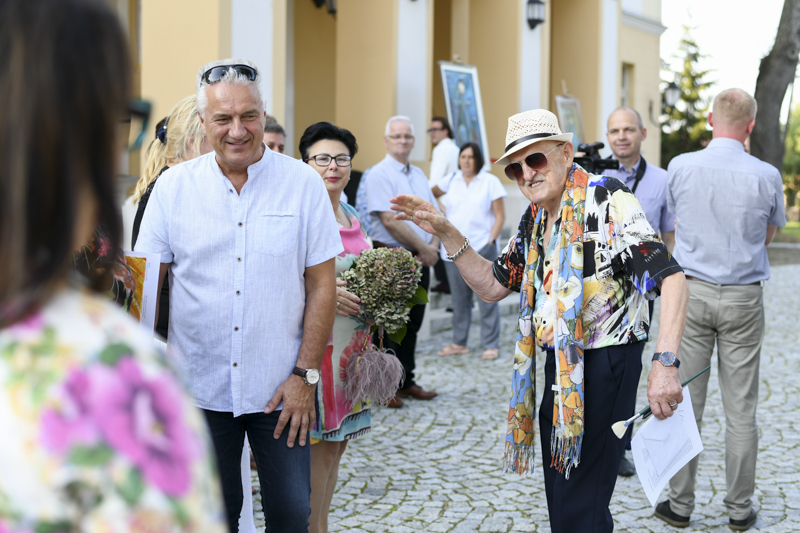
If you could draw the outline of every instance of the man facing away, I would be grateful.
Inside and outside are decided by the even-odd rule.
[[[611,532],[614,526],[609,506],[625,444],[611,430],[612,423],[629,418],[634,412],[637,388],[642,367],[641,352],[650,331],[645,302],[660,290],[663,310],[656,350],[648,380],[648,398],[654,415],[660,419],[671,416],[683,398],[678,375],[678,350],[684,323],[688,293],[682,270],[650,228],[634,195],[617,179],[589,174],[573,162],[572,133],[561,133],[556,116],[545,110],[532,110],[509,117],[505,154],[497,161],[531,202],[514,236],[494,263],[480,256],[461,232],[428,202],[404,194],[392,200],[400,220],[413,220],[419,227],[440,237],[447,253],[469,286],[485,301],[499,301],[514,291],[521,292],[513,381],[506,436],[505,471],[530,474],[534,462],[535,368],[534,343],[545,351],[545,386],[539,412],[540,439],[550,526],[552,533]]]
[[[396,220],[389,200],[399,194],[414,194],[431,202],[435,201],[426,176],[419,168],[410,164],[410,154],[415,142],[413,125],[407,116],[394,116],[386,124],[384,140],[387,154],[383,160],[369,169],[369,178],[365,185],[367,210],[371,220],[373,243],[375,247],[403,247],[415,254],[424,266],[420,285],[427,290],[430,280],[430,267],[439,260],[438,240],[412,223]],[[424,317],[425,305],[415,305],[410,312],[407,334],[400,345],[385,337],[384,346],[394,351],[405,370],[405,379],[395,397],[389,403],[390,408],[403,406],[402,397],[411,397],[422,400],[430,400],[438,394],[423,390],[415,381],[415,356],[416,338]]]
[[[230,530],[235,533],[243,499],[240,463],[244,438],[247,433],[257,463],[266,524],[269,531],[306,531],[310,509],[310,457],[306,433],[315,421],[314,395],[320,361],[332,328],[335,297],[334,257],[343,250],[326,190],[318,175],[306,164],[267,150],[262,141],[265,116],[256,67],[246,60],[230,59],[204,65],[197,75],[197,104],[203,127],[214,152],[169,169],[156,183],[144,218],[135,250],[161,254],[161,278],[171,272],[169,342],[185,356],[189,388],[206,417],[214,443]]]
[[[762,284],[770,275],[766,245],[770,243],[778,227],[786,224],[781,176],[776,168],[746,153],[743,144],[755,125],[756,101],[742,89],[728,89],[717,95],[707,121],[713,129],[713,138],[704,150],[675,157],[669,164],[668,203],[678,220],[675,255],[685,271],[691,293],[685,333],[681,345],[683,366],[679,369],[683,381],[709,365],[715,343],[718,349],[719,385],[726,417],[726,495],[723,500],[729,515],[729,527],[734,530],[748,530],[755,522],[758,514],[752,509],[758,441],[756,418],[760,356],[765,326]],[[694,489],[699,457],[695,458],[671,479],[668,499],[656,506],[656,516],[676,527],[687,527],[695,505]],[[696,421],[701,425],[706,399],[709,374],[704,373],[689,385]]]
[[[628,107],[620,107],[609,115],[607,126],[607,138],[614,157],[619,161],[620,166],[619,170],[609,170],[603,173],[618,179],[624,183],[636,197],[642,207],[653,230],[660,235],[669,252],[673,252],[675,239],[675,215],[667,210],[667,171],[645,161],[641,154],[642,141],[646,139],[647,131],[644,127],[641,116],[636,110]],[[635,468],[632,462],[623,457],[618,474],[627,477],[635,474]],[[630,442],[633,426],[630,426],[625,437],[626,449],[630,450]],[[649,300],[649,316],[652,323],[654,300]]]
[[[460,149],[453,140],[454,136],[449,123],[446,118],[438,116],[432,118],[428,131],[433,147],[429,177],[430,187],[432,188],[440,183],[442,179],[451,175],[459,170],[459,162]],[[446,274],[445,262],[440,258],[434,266],[434,272],[439,283],[430,290],[434,292],[450,293],[449,281]],[[446,203],[446,194],[436,199],[442,212]]]

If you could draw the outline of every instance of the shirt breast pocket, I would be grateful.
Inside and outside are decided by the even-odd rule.
[[[299,234],[299,218],[295,213],[282,211],[267,211],[258,216],[255,222],[254,250],[259,253],[274,256],[282,256],[290,254],[297,250]]]

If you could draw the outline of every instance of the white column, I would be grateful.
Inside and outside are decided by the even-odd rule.
[[[598,125],[599,132],[586,132],[591,142],[595,136],[602,141],[605,137],[605,127],[608,117],[618,105],[617,83],[620,67],[618,56],[619,10],[618,0],[603,0],[602,8],[601,45],[600,58],[601,64],[600,95]],[[607,146],[602,152],[604,156],[610,155],[611,151]]]
[[[233,58],[241,58],[250,60],[257,66],[261,77],[260,87],[265,101],[265,108],[268,114],[273,114],[273,0],[232,0],[231,54]]]
[[[535,29],[531,30],[527,22],[527,0],[519,0],[521,32],[520,55],[520,105],[519,112],[542,108],[541,82],[542,62],[542,32],[543,24],[538,25]]]
[[[428,56],[429,52],[429,0],[400,0],[398,5],[397,30],[397,114],[410,117],[415,127],[416,143],[411,155],[411,160],[421,161],[425,159],[426,140],[425,135],[428,125],[428,102],[427,91],[430,76]]]

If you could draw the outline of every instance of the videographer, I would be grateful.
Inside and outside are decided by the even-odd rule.
[[[647,162],[641,155],[641,145],[648,132],[643,126],[641,115],[634,109],[627,107],[620,107],[609,115],[607,126],[607,139],[615,159],[619,161],[619,169],[603,171],[603,175],[615,177],[624,183],[634,194],[641,205],[652,228],[658,233],[671,254],[675,245],[675,215],[667,210],[667,171]]]

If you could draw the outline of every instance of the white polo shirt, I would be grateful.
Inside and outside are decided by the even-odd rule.
[[[440,181],[438,187],[448,195],[447,219],[464,235],[469,238],[472,247],[477,251],[488,245],[491,229],[496,219],[492,207],[492,201],[507,196],[507,192],[497,177],[481,169],[468,185],[464,179],[461,171],[454,172]],[[440,252],[442,259],[446,260],[446,251],[442,245]]]

